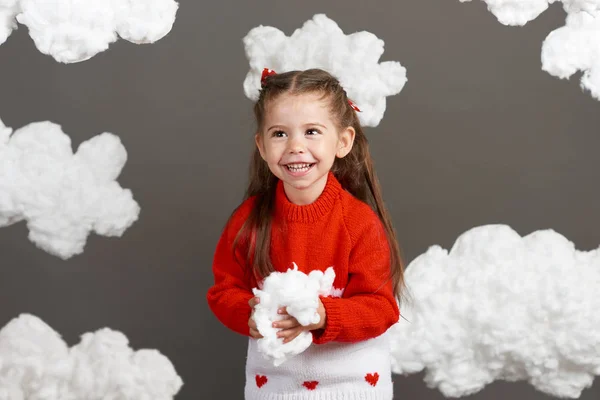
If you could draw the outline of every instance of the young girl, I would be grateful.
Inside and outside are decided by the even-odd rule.
[[[209,289],[207,297],[210,308],[223,324],[236,332],[250,337],[247,356],[245,398],[250,400],[323,399],[392,399],[391,364],[386,331],[400,318],[396,297],[400,298],[403,286],[403,265],[391,220],[385,208],[365,137],[356,114],[359,110],[347,97],[339,82],[325,71],[312,69],[278,74],[265,70],[260,96],[254,108],[258,128],[255,136],[256,148],[251,164],[250,179],[245,201],[234,211],[223,232],[215,251],[213,269],[215,284]],[[305,274],[316,269],[324,271],[332,265],[336,274],[331,296],[321,297],[319,307],[320,323],[303,327],[282,309],[285,319],[274,324],[284,342],[291,341],[304,330],[312,331],[313,343],[309,348],[277,367],[258,353],[256,339],[261,337],[252,318],[253,308],[258,302],[251,290],[273,271],[286,272],[295,262]]]

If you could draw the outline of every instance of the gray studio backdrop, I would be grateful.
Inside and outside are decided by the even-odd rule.
[[[252,146],[253,125],[250,101],[243,95],[242,82],[248,69],[241,40],[250,29],[259,25],[274,25],[289,34],[316,13],[326,13],[347,33],[366,29],[386,41],[384,60],[399,60],[408,70],[408,82],[401,94],[388,99],[388,109],[379,127],[367,131],[376,165],[407,262],[435,243],[449,249],[459,235],[475,225],[506,223],[523,235],[549,227],[566,236],[581,250],[590,250],[600,245],[600,170],[597,158],[600,141],[600,103],[581,91],[577,80],[561,81],[540,70],[540,47],[547,34],[565,21],[559,4],[522,28],[501,26],[482,2],[464,3],[454,0],[250,2],[182,0],[172,33],[155,44],[140,46],[122,40],[86,62],[64,65],[38,52],[23,25],[0,48],[0,119],[15,129],[34,121],[51,120],[60,124],[76,145],[106,130],[120,136],[130,157],[118,182],[131,190],[142,208],[139,220],[120,238],[90,236],[84,253],[65,262],[36,248],[28,239],[24,222],[0,230],[0,327],[23,312],[35,314],[60,333],[70,346],[77,343],[81,334],[107,326],[125,333],[133,349],[157,348],[171,360],[185,383],[176,399],[242,399],[246,339],[223,328],[207,308],[205,294],[212,282],[211,267],[213,252],[225,220],[242,198]],[[547,399],[525,383],[495,382],[469,399]],[[422,373],[407,377],[395,376],[396,399],[443,399],[441,393],[425,386]],[[598,382],[580,397],[597,400],[600,394]]]

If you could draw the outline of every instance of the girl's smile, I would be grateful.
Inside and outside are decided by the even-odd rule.
[[[317,163],[291,163],[285,165],[287,171],[290,176],[294,177],[302,177],[308,174],[316,164]]]

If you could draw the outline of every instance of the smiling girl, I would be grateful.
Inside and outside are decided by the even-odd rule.
[[[278,74],[265,69],[260,96],[254,107],[257,125],[255,153],[251,162],[250,179],[244,202],[233,212],[218,242],[213,261],[214,285],[208,290],[208,303],[217,318],[227,327],[249,337],[246,370],[245,398],[277,400],[392,399],[390,350],[386,332],[399,318],[398,299],[403,293],[403,265],[394,229],[384,204],[365,136],[356,113],[360,111],[349,99],[337,79],[325,71],[312,69]],[[295,262],[302,273],[334,267],[336,275],[331,295],[319,298],[320,323],[304,327],[282,309],[285,319],[273,323],[283,341],[288,343],[305,330],[312,332],[313,345],[276,368],[258,352],[256,342],[261,336],[252,317],[253,308],[258,303],[251,290],[273,271],[286,272]]]

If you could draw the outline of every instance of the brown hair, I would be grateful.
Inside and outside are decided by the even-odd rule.
[[[339,129],[351,126],[355,131],[354,145],[348,155],[342,158],[336,158],[331,170],[344,189],[360,200],[368,204],[377,214],[384,225],[390,249],[390,278],[393,284],[393,289],[399,300],[404,292],[404,264],[390,216],[384,204],[380,186],[375,172],[366,137],[363,131],[356,113],[349,103],[346,93],[337,79],[325,71],[318,69],[310,69],[303,71],[294,71],[268,76],[265,80],[254,109],[258,132],[262,132],[266,106],[283,93],[297,95],[305,93],[322,93],[324,98],[328,98],[330,102],[330,110],[336,121]],[[251,160],[249,182],[245,195],[245,199],[256,196],[256,202],[247,219],[237,235],[233,245],[234,252],[240,238],[244,237],[247,245],[244,251],[247,265],[251,265],[255,277],[264,278],[274,271],[269,255],[272,211],[274,207],[276,187],[278,178],[272,173],[256,147]]]

